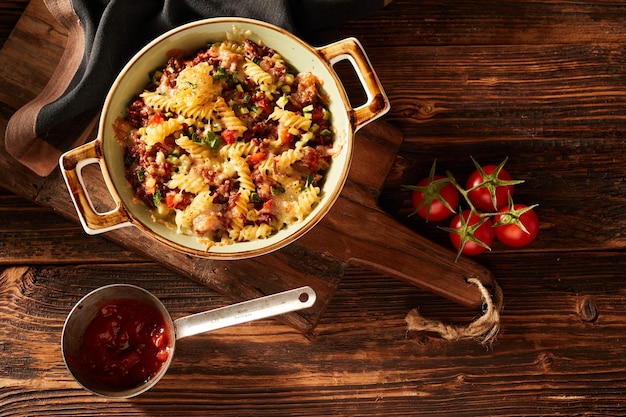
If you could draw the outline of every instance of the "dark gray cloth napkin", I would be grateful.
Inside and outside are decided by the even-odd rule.
[[[159,35],[179,25],[204,18],[230,16],[253,18],[271,23],[288,30],[314,45],[321,45],[331,40],[336,28],[346,21],[366,16],[384,5],[382,0],[233,0],[46,0],[49,7],[58,18],[65,19],[75,17],[80,24],[80,37],[69,37],[68,42],[82,42],[83,47],[73,55],[67,53],[57,69],[52,88],[56,87],[58,93],[42,95],[16,112],[9,122],[5,136],[5,145],[9,153],[39,175],[46,176],[55,169],[60,154],[88,140],[83,134],[94,121],[112,83],[123,66],[140,48]]]

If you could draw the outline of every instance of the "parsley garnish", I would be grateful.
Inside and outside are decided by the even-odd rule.
[[[223,79],[228,77],[228,73],[226,69],[220,66],[221,67],[218,67],[214,75],[213,76],[214,80],[218,80]]]
[[[211,148],[212,151],[216,152],[221,147],[224,142],[220,136],[212,132],[208,132],[206,137],[204,139],[204,143]]]
[[[155,192],[155,193],[153,196],[153,202],[156,207],[158,207],[161,203],[162,199],[161,192],[158,188]]]
[[[300,190],[300,192],[303,192],[314,183],[315,179],[314,175],[308,174],[304,185]]]
[[[276,188],[273,187],[271,190],[271,193],[274,195],[279,195],[284,193],[285,191],[285,189],[281,186],[280,186]]]

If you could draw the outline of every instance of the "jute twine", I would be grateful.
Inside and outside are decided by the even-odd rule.
[[[477,286],[481,293],[483,302],[483,314],[466,326],[460,325],[449,325],[437,320],[431,320],[427,319],[420,314],[417,309],[410,310],[405,319],[407,323],[409,331],[431,332],[436,334],[444,339],[454,341],[472,339],[477,341],[483,345],[490,346],[495,339],[500,329],[500,312],[502,308],[503,298],[502,290],[495,281],[491,284],[492,288],[491,293],[479,279],[473,278],[468,278],[468,282]]]

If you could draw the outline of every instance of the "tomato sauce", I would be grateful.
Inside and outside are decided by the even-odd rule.
[[[86,329],[80,353],[84,370],[92,381],[115,390],[122,390],[136,387],[154,377],[168,359],[170,352],[170,335],[162,315],[153,307],[142,301],[130,299],[117,299],[109,301],[102,307]]]

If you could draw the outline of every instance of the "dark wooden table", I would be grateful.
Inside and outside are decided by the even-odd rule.
[[[404,415],[624,415],[626,411],[626,291],[625,287],[626,173],[624,150],[626,146],[626,2],[485,1],[481,2],[397,0],[368,19],[346,23],[336,37],[357,36],[362,42],[391,100],[392,110],[384,120],[404,133],[404,140],[378,203],[382,208],[417,233],[445,247],[447,238],[435,225],[408,218],[410,195],[400,187],[427,175],[433,159],[462,179],[473,169],[470,157],[495,164],[508,157],[507,169],[526,181],[515,194],[520,201],[538,203],[542,229],[535,243],[520,251],[498,245],[475,260],[491,271],[505,294],[499,336],[489,348],[471,340],[453,341],[407,331],[405,315],[417,306],[426,317],[463,325],[480,313],[368,269],[350,265],[315,329],[308,336],[277,320],[264,320],[180,341],[171,369],[153,390],[135,399],[112,401],[93,396],[79,387],[65,369],[60,352],[60,333],[67,313],[83,294],[101,285],[122,281],[143,286],[161,298],[175,317],[231,303],[231,299],[103,237],[88,237],[77,223],[5,188],[0,194],[0,416],[63,415],[385,416]],[[4,42],[28,2],[14,1],[0,4],[0,32]],[[3,121],[17,109],[6,97],[0,106]],[[347,89],[358,98],[357,84],[346,76]],[[375,233],[377,224],[364,224]]]

